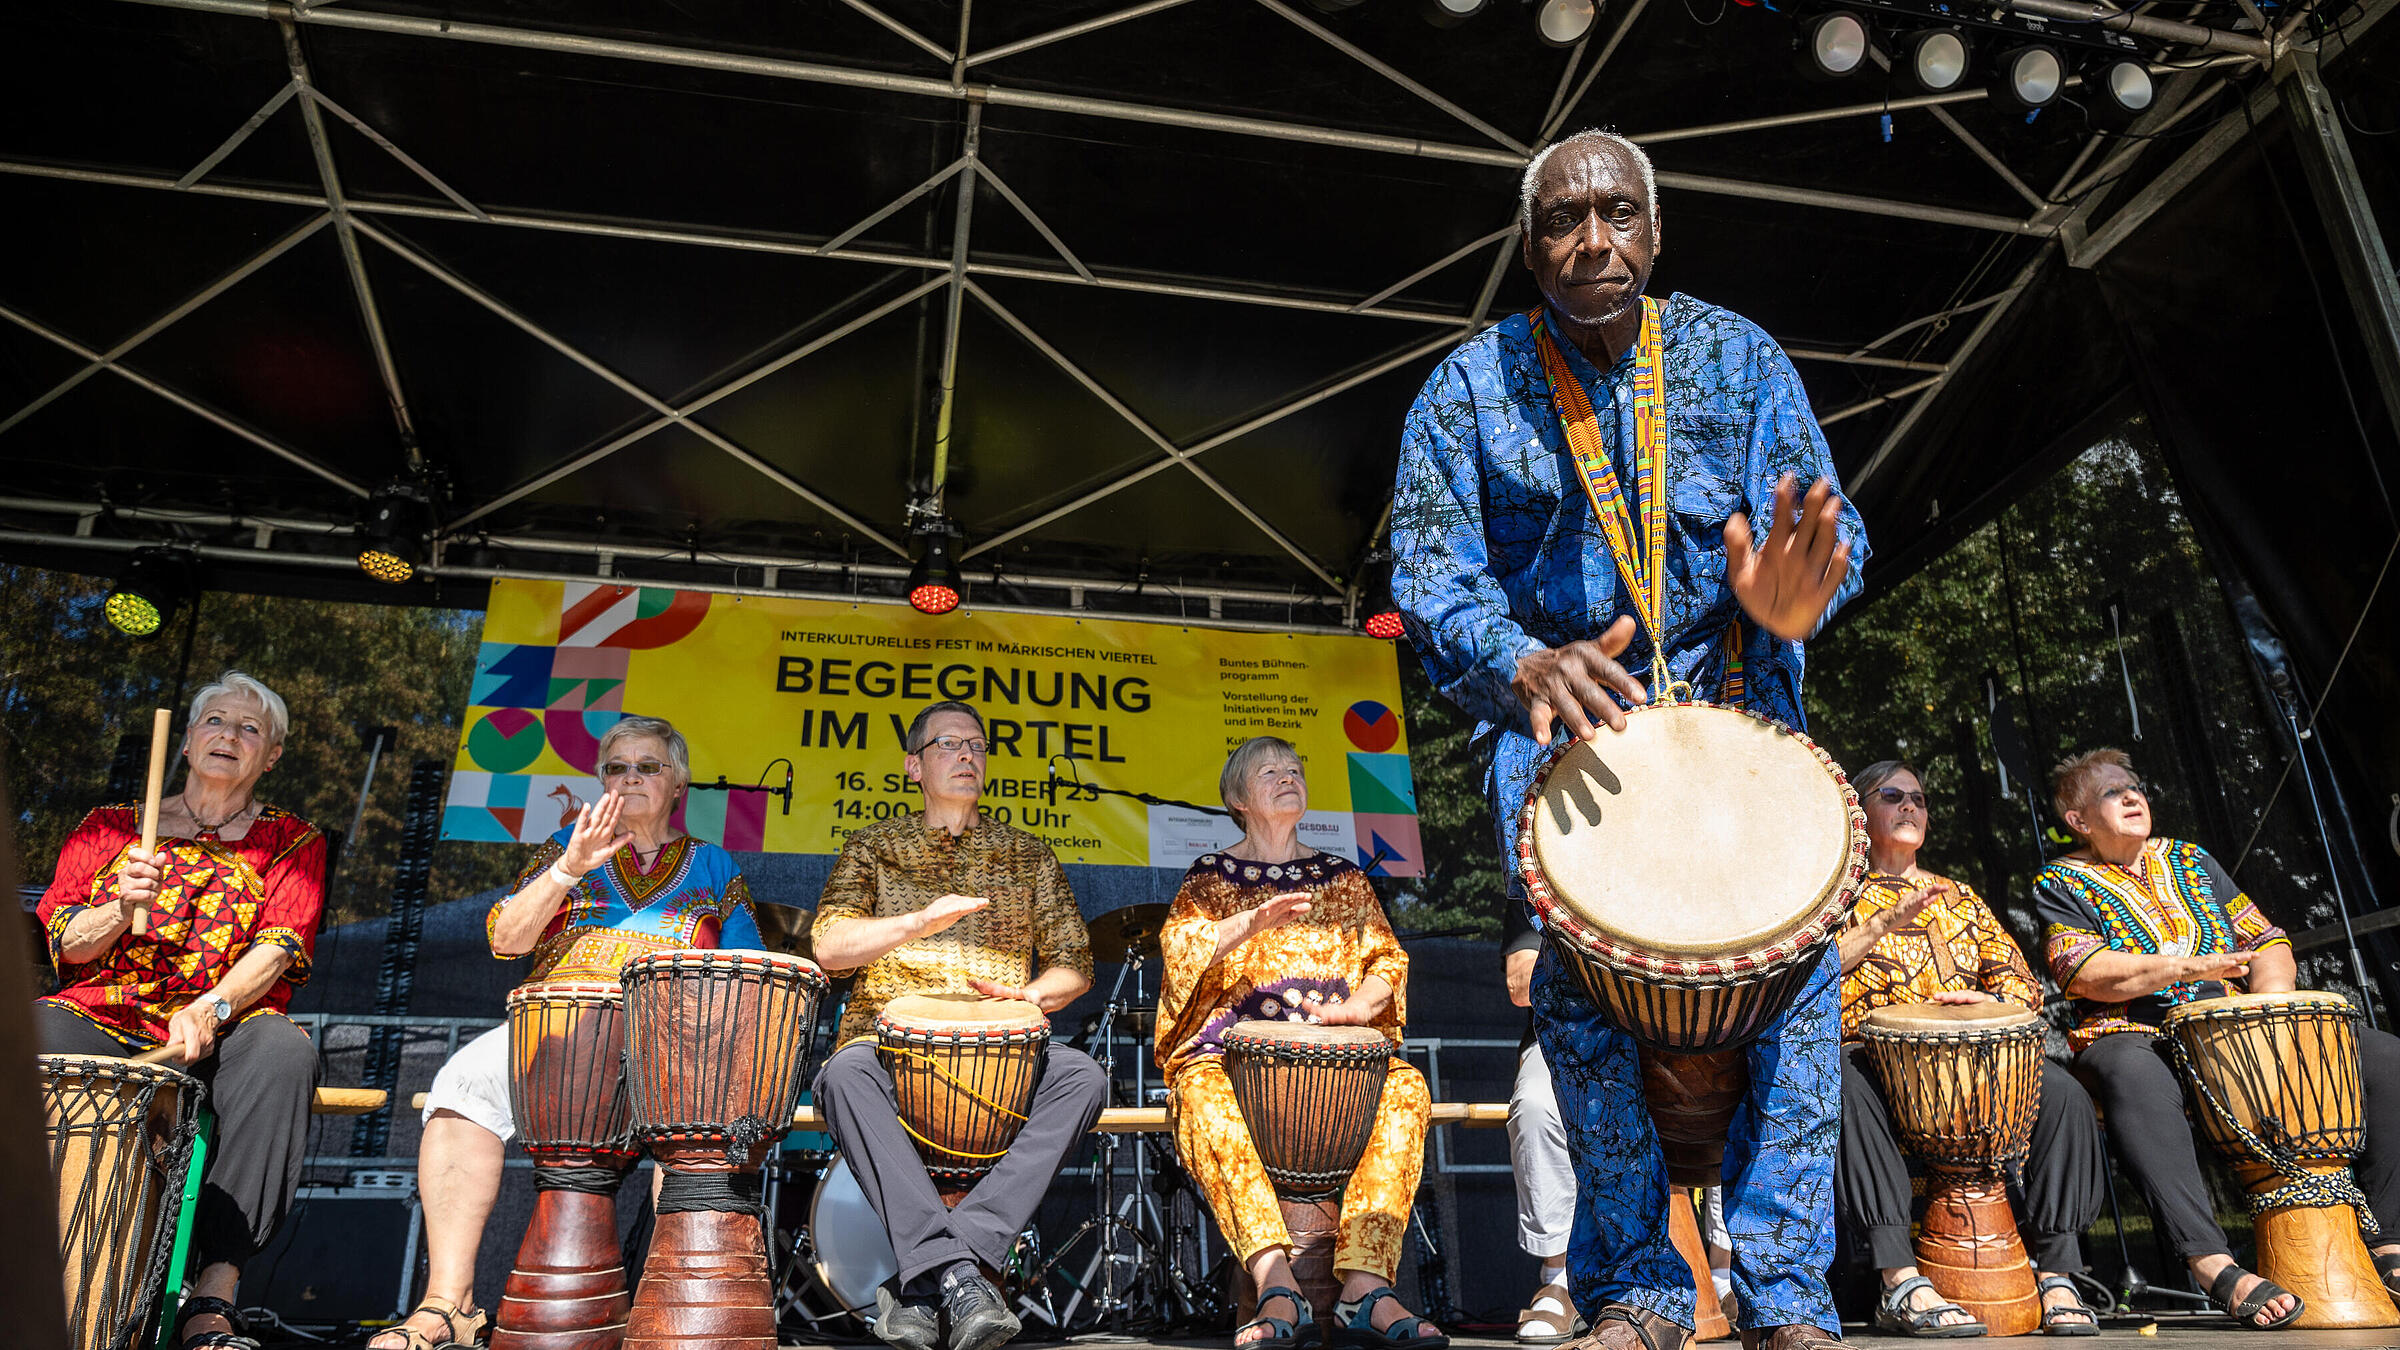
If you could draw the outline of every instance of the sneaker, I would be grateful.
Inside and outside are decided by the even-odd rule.
[[[971,1270],[945,1273],[941,1282],[944,1309],[951,1324],[947,1350],[997,1350],[1020,1331],[1020,1321],[1007,1308],[1001,1294],[981,1273]]]
[[[930,1302],[900,1299],[889,1287],[879,1287],[877,1294],[877,1314],[872,1327],[873,1334],[880,1340],[900,1350],[941,1350],[939,1314]]]

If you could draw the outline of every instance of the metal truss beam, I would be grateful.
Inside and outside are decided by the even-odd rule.
[[[580,471],[662,429],[694,415],[717,402],[902,309],[947,284],[944,277],[937,276],[925,280],[892,299],[738,377],[587,452],[575,456],[443,525],[445,532],[456,531],[551,484]],[[831,312],[838,313],[861,297],[847,298]]]
[[[233,269],[132,334],[0,422],[0,436],[96,374],[111,367],[143,343],[163,331],[317,233],[332,219],[329,214],[317,214],[273,241]]]
[[[1013,331],[1137,431],[1142,436],[1216,494],[1269,539],[1331,589],[1340,590],[1340,583],[1306,552],[1196,462],[1193,453],[1179,447],[1120,400],[1113,393],[972,280],[964,283],[976,299]]]
[[[354,222],[348,209],[320,107],[309,94],[313,85],[295,24],[286,18],[277,21],[292,82],[303,96],[300,103],[307,136],[359,314],[384,388],[407,465],[414,470],[421,462],[415,429],[383,320],[357,244]]]
[[[1141,467],[976,544],[961,553],[962,560],[992,550],[1056,520],[1113,495],[1173,466],[1187,463],[1198,456],[1449,347],[1463,337],[1462,331],[1453,331],[1413,345],[1334,382],[1284,402],[1233,427],[1211,435]]]
[[[966,294],[968,260],[981,126],[981,107],[970,106],[966,122],[959,180],[947,281],[948,294],[939,371],[939,394],[934,433],[929,497],[932,511],[938,518],[944,503],[955,407],[958,362]]]
[[[1901,443],[1930,408],[1936,397],[1995,328],[2052,254],[2056,244],[2046,241],[2003,291],[1970,308],[1981,307],[1984,315],[1946,362],[1943,372],[1917,385],[1917,398],[1891,429],[1870,459],[1849,481],[1847,487],[1854,494],[1873,479]]]
[[[1256,0],[1261,6],[1276,14],[1370,70],[1522,158],[1530,154],[1530,148],[1473,113],[1292,8],[1281,0]]]
[[[946,65],[955,59],[954,53],[888,15],[865,0],[841,0],[845,5],[919,48]]]
[[[464,278],[431,260],[372,224],[359,221],[358,230],[396,256],[448,286],[661,415],[670,418],[722,452],[865,537],[899,556],[907,557],[906,550],[884,534],[763,459],[677,409],[524,316]]]
[[[90,362],[317,476],[361,498],[369,495],[365,488],[301,452],[138,371],[124,365],[12,309],[0,305],[0,317]]]
[[[836,65],[434,18],[349,10],[289,11],[276,0],[119,0],[132,3],[259,19],[276,17],[387,34],[664,65],[871,90],[896,95],[1221,132],[1284,141],[1511,170],[1521,169],[1525,156],[1509,149],[1469,146],[1279,120],[951,81]],[[1726,179],[1708,175],[1661,173],[1659,183],[1682,190],[1771,201],[2012,234],[2048,234],[2049,227],[2013,217],[1827,191]]]
[[[1136,622],[1173,622],[1184,626],[1284,634],[1356,635],[1350,627],[1290,620],[1266,621],[1227,619],[1206,614],[1166,614],[977,601],[971,610],[1087,619],[1097,617]],[[684,578],[668,583],[680,589],[747,597],[799,600],[839,600],[843,603],[906,606],[906,596],[851,592],[812,592]],[[179,545],[201,558],[253,566],[264,563],[322,570],[356,571],[355,558],[203,545]],[[79,549],[102,553],[129,553],[153,544],[149,541],[20,530],[0,526],[0,544]],[[420,574],[434,578],[486,581],[506,578],[590,583],[606,576],[525,568],[487,568],[444,563],[419,568]],[[1261,593],[1263,598],[1244,599],[1241,603],[1329,608],[1340,606],[1340,598],[1313,595]],[[1089,579],[1036,581],[1011,573],[1008,580],[1045,589],[1067,589],[1076,595],[1110,586],[1110,581]],[[1204,600],[1216,598],[1202,588],[1179,588],[1150,583],[1149,593]],[[816,565],[781,564],[793,570],[840,571],[841,565],[805,560]],[[625,585],[646,584],[641,578],[627,578]],[[679,560],[689,556],[679,551],[669,556]],[[865,573],[863,566],[846,570]],[[889,569],[905,576],[905,569]]]
[[[966,56],[961,64],[967,68],[1013,56],[1129,21],[1188,4],[1192,0],[1149,0],[1139,4]]]

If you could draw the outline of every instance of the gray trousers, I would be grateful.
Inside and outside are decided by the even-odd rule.
[[[261,1012],[226,1030],[209,1057],[192,1066],[175,1065],[207,1084],[207,1102],[218,1118],[194,1224],[195,1270],[217,1262],[245,1264],[280,1227],[290,1207],[302,1173],[318,1066],[316,1049],[304,1031],[286,1016]],[[40,1053],[123,1056],[126,1048],[92,1022],[50,1003],[35,1003],[35,1034]]]
[[[814,1085],[814,1102],[870,1204],[882,1219],[898,1261],[901,1285],[960,1261],[976,1260],[994,1269],[1005,1269],[1009,1253],[1066,1158],[1097,1122],[1109,1091],[1106,1075],[1088,1056],[1054,1042],[1048,1044],[1029,1116],[1005,1155],[954,1208],[945,1206],[913,1141],[899,1123],[895,1088],[870,1042],[850,1045],[828,1059]]]

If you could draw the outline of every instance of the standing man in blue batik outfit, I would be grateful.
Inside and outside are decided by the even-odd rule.
[[[1585,131],[1548,148],[1527,167],[1521,193],[1522,256],[1547,303],[1463,343],[1433,372],[1407,420],[1394,507],[1395,589],[1432,680],[1479,720],[1499,845],[1508,858],[1521,802],[1556,729],[1580,738],[1623,727],[1623,704],[1646,701],[1645,680],[1689,685],[1693,697],[1732,704],[1801,728],[1802,643],[1856,587],[1867,546],[1859,519],[1834,489],[1828,449],[1788,358],[1751,322],[1687,296],[1644,298],[1660,235],[1653,169],[1641,150],[1616,135]],[[1690,1270],[1668,1241],[1667,1179],[1642,1091],[1635,1042],[1601,1015],[1550,952],[1534,971],[1533,1006],[1578,1175],[1568,1268],[1574,1301],[1595,1327],[1583,1345],[1614,1350],[1679,1350],[1695,1318]],[[1828,1286],[1839,1104],[1838,959],[1830,948],[1794,1002],[1749,1049],[1751,1088],[1726,1150],[1725,1212],[1745,1346],[1798,1350],[1839,1343]],[[1754,535],[1746,513],[1764,511],[1764,528]],[[1511,904],[1526,903],[1511,870]]]

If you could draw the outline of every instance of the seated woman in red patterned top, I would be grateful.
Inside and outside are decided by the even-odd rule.
[[[203,688],[193,700],[181,750],[187,768],[182,791],[161,800],[156,849],[144,854],[137,805],[94,809],[63,843],[53,883],[38,907],[62,988],[36,1004],[36,1038],[43,1053],[125,1055],[168,1044],[177,1062],[205,1083],[218,1123],[194,1230],[196,1281],[178,1326],[185,1346],[251,1346],[232,1303],[241,1267],[281,1225],[299,1181],[317,1069],[316,1050],[300,1027],[282,1013],[308,972],[324,899],[325,840],[309,823],[255,799],[256,784],[281,756],[289,719],[283,700],[261,682],[236,671]],[[133,911],[150,909],[147,934],[131,934]]]

